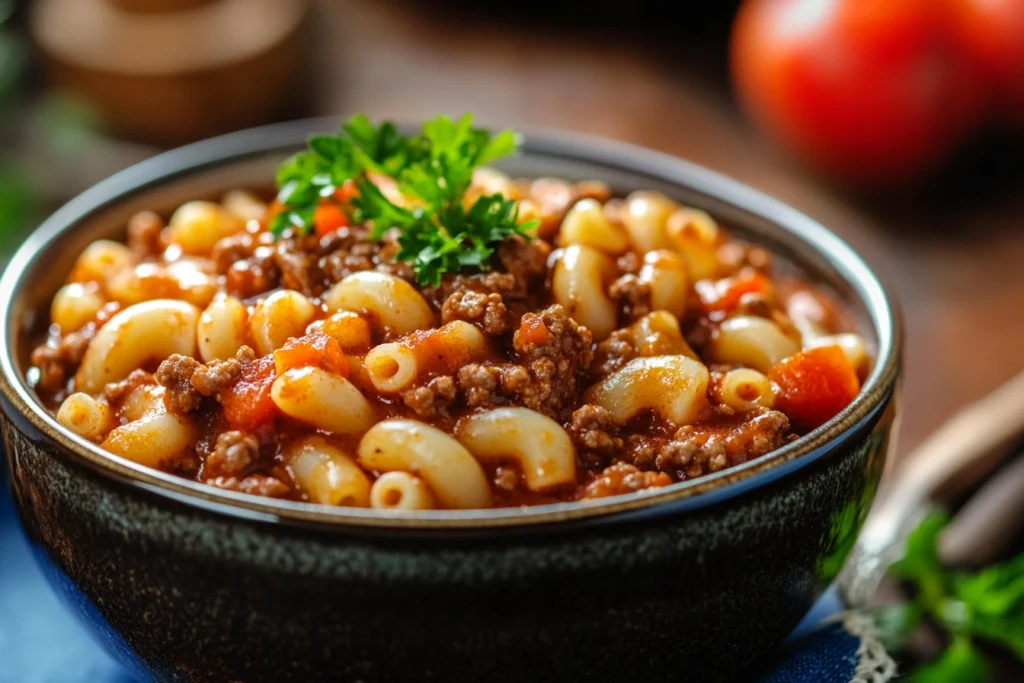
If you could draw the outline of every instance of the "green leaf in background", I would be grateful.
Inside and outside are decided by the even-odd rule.
[[[903,558],[891,566],[890,572],[894,577],[905,579],[919,579],[943,572],[938,555],[938,538],[950,518],[946,512],[933,512],[927,516],[909,536],[907,540],[905,554]]]
[[[968,639],[956,639],[939,659],[914,671],[909,678],[910,683],[990,683],[994,678],[991,666],[982,654]]]
[[[1014,653],[1020,660],[1024,661],[1024,555],[1020,555],[1010,561],[989,567],[973,575],[959,575],[954,578],[954,595],[966,606],[969,631],[978,636],[1000,644]]]

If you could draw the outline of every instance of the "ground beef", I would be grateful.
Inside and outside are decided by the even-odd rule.
[[[214,361],[196,368],[191,377],[191,384],[201,395],[209,397],[215,396],[235,381],[241,372],[242,368],[255,359],[255,351],[244,345],[237,353],[235,357],[221,361]]]
[[[279,479],[267,475],[253,474],[243,478],[233,477],[216,477],[204,480],[206,484],[220,488],[253,495],[280,498],[288,496],[291,492],[291,487]]]
[[[256,464],[259,454],[259,440],[255,437],[244,432],[232,430],[219,434],[212,452],[205,459],[203,472],[205,478],[232,477],[242,477]]]
[[[136,369],[131,372],[127,378],[118,382],[108,384],[104,387],[103,395],[108,404],[115,407],[121,404],[127,396],[141,386],[155,385],[156,381],[152,374],[140,369]]]
[[[255,237],[247,232],[243,232],[225,237],[217,241],[214,246],[211,254],[217,273],[225,274],[235,263],[251,257],[257,245]]]
[[[437,308],[442,308],[445,301],[454,294],[469,291],[484,294],[496,294],[501,295],[507,306],[510,299],[518,299],[522,297],[518,284],[514,276],[508,273],[490,271],[471,275],[464,275],[446,276],[438,287],[424,287],[421,294]]]
[[[673,482],[667,474],[659,472],[645,472],[630,464],[619,462],[606,468],[591,482],[584,489],[581,495],[581,499],[591,499],[638,492],[647,488],[665,486]]]
[[[136,214],[129,220],[127,228],[127,243],[133,254],[140,258],[158,255],[163,251],[164,247],[161,238],[161,232],[165,225],[164,221],[155,213],[151,211],[143,211]]]
[[[553,305],[539,313],[528,313],[523,316],[521,326],[513,338],[513,345],[530,377],[530,384],[519,396],[526,406],[553,417],[558,417],[564,409],[575,403],[593,359],[591,332],[575,322],[560,305]],[[548,333],[542,342],[531,341],[535,335],[525,335],[523,330],[538,324],[544,325]]]
[[[97,315],[95,320],[88,323],[78,330],[61,337],[53,343],[39,346],[30,355],[30,363],[39,370],[40,375],[35,387],[50,394],[64,390],[68,379],[72,376],[84,357],[90,343],[100,328],[121,309],[120,303],[112,302],[105,305]]]
[[[537,282],[543,279],[547,272],[547,262],[551,252],[551,247],[547,242],[538,239],[528,240],[521,236],[516,235],[505,239],[500,244],[497,251],[497,255],[503,269],[514,277],[520,291],[524,292],[532,289]]]
[[[608,291],[609,297],[617,303],[619,307],[630,320],[636,320],[651,312],[651,305],[650,300],[651,294],[649,284],[641,281],[636,275],[628,273],[621,276],[612,283]]]
[[[610,412],[600,406],[585,404],[573,412],[568,430],[575,444],[580,458],[585,462],[596,464],[601,463],[606,463],[617,453],[621,450],[623,443],[622,439],[612,434],[613,421]]]
[[[163,399],[166,407],[169,412],[180,414],[187,414],[197,409],[203,398],[202,394],[194,388],[191,381],[194,372],[201,366],[200,362],[189,356],[174,354],[161,363],[154,376],[157,383],[166,388]]]
[[[455,399],[457,395],[457,389],[455,381],[451,376],[439,376],[430,380],[426,385],[407,390],[402,395],[403,403],[422,418],[436,418],[444,414],[448,407]]]
[[[633,344],[631,331],[620,329],[611,333],[609,337],[597,345],[594,355],[594,362],[592,368],[592,373],[595,380],[606,377],[622,367],[637,356],[637,352]]]
[[[298,291],[308,296],[319,296],[325,288],[327,283],[325,272],[319,263],[320,255],[320,242],[316,236],[310,235],[279,240],[274,247],[273,259],[281,275],[281,283],[284,287]]]
[[[271,247],[261,246],[256,248],[252,256],[234,263],[227,269],[226,274],[225,286],[228,292],[245,300],[278,287],[281,277],[281,273],[274,258],[274,251]]]
[[[365,229],[343,229],[336,232],[330,248],[320,260],[318,266],[330,282],[336,282],[356,272],[374,270],[382,260],[381,253],[389,242],[371,241],[359,241],[367,238]]]
[[[777,449],[788,441],[789,419],[779,411],[762,409],[742,416],[735,424],[700,425],[689,425],[681,427],[655,457],[654,462],[656,468],[663,471],[677,471],[689,478],[696,477],[742,463]]]
[[[453,293],[445,300],[441,308],[442,323],[446,323],[456,320],[462,320],[476,325],[485,333],[492,336],[501,336],[509,330],[508,311],[502,296],[496,293],[482,293],[470,290],[462,290]]]
[[[501,370],[497,367],[480,364],[469,364],[460,368],[457,377],[458,388],[465,398],[466,403],[471,407],[481,406],[493,402],[493,398],[496,393],[501,382]]]

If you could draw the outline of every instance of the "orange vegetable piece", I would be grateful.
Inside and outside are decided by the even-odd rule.
[[[320,202],[314,213],[313,220],[314,230],[318,236],[323,237],[349,225],[349,217],[341,206],[333,202]]]
[[[705,282],[699,283],[697,290],[704,308],[708,311],[728,311],[737,307],[745,294],[752,293],[762,294],[767,296],[771,294],[771,282],[766,276],[756,270],[744,270],[737,274],[711,283]]]
[[[243,367],[239,376],[235,383],[220,393],[220,401],[227,419],[235,428],[252,431],[270,422],[276,417],[277,409],[271,397],[271,386],[276,376],[274,359],[270,356],[265,356],[254,361]]]
[[[804,350],[782,361],[772,368],[768,374],[776,393],[775,408],[786,414],[797,429],[809,430],[822,425],[850,404],[859,392],[860,386],[856,371],[841,348],[837,346],[828,346]]]
[[[517,334],[522,343],[527,343],[537,345],[543,345],[550,341],[551,333],[539,316],[525,316],[522,320],[520,327]]]
[[[273,356],[277,375],[283,375],[287,370],[307,367],[317,367],[340,375],[344,377],[348,376],[349,367],[338,341],[332,337],[322,333],[312,333],[302,337],[290,340],[280,349],[274,351]]]

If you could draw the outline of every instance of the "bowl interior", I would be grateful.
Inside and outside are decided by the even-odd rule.
[[[97,238],[124,240],[126,223],[133,214],[145,208],[166,215],[187,200],[219,197],[234,188],[267,189],[272,185],[275,169],[282,159],[302,146],[308,132],[333,129],[335,120],[316,120],[242,132],[166,153],[119,174],[74,199],[43,224],[18,251],[0,282],[0,323],[7,345],[0,357],[4,389],[15,408],[82,460],[114,477],[190,503],[248,517],[313,524],[334,523],[411,526],[520,525],[637,510],[673,500],[695,505],[730,497],[792,469],[777,466],[827,450],[828,441],[865,418],[891,384],[896,372],[899,333],[892,303],[874,274],[848,246],[811,218],[735,181],[679,160],[629,146],[560,133],[529,133],[523,155],[499,165],[513,176],[604,180],[620,196],[636,189],[653,189],[712,214],[737,236],[761,244],[793,264],[813,280],[831,288],[861,323],[861,331],[875,350],[876,361],[858,399],[832,421],[790,445],[749,462],[700,479],[679,483],[646,495],[622,496],[580,503],[564,503],[521,509],[421,512],[414,516],[386,517],[366,511],[256,498],[216,489],[148,469],[106,453],[61,427],[43,408],[25,381],[29,354],[47,325],[49,304],[81,250]]]

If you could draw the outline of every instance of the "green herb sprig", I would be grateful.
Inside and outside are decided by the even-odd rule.
[[[355,195],[345,208],[354,223],[371,225],[370,238],[379,240],[391,229],[399,230],[397,260],[411,263],[418,283],[437,286],[444,275],[470,268],[486,270],[497,244],[513,234],[528,237],[536,221],[519,222],[518,203],[499,194],[478,197],[468,208],[463,200],[471,183],[474,169],[516,152],[522,140],[509,129],[492,135],[489,131],[472,127],[472,116],[467,114],[454,121],[443,115],[426,122],[417,136],[403,136],[392,121],[375,127],[366,117],[358,114],[343,124],[337,134],[310,137],[307,149],[286,161],[278,171],[278,199],[284,209],[273,218],[269,229],[278,237],[291,228],[301,234],[312,232],[316,208],[321,201],[330,201],[347,182],[355,183]],[[402,195],[410,200],[409,207],[396,205],[368,177],[371,172],[394,178]]]
[[[932,513],[909,536],[904,557],[890,568],[890,575],[910,584],[913,600],[884,607],[875,616],[885,645],[892,650],[901,650],[909,637],[927,618],[942,627],[950,636],[950,645],[937,660],[914,671],[909,680],[913,683],[954,683],[960,681],[984,683],[993,679],[991,666],[977,644],[983,641],[1005,648],[1024,664],[1024,554],[974,573],[952,571],[942,567],[938,552],[938,539],[948,520],[946,513]]]

